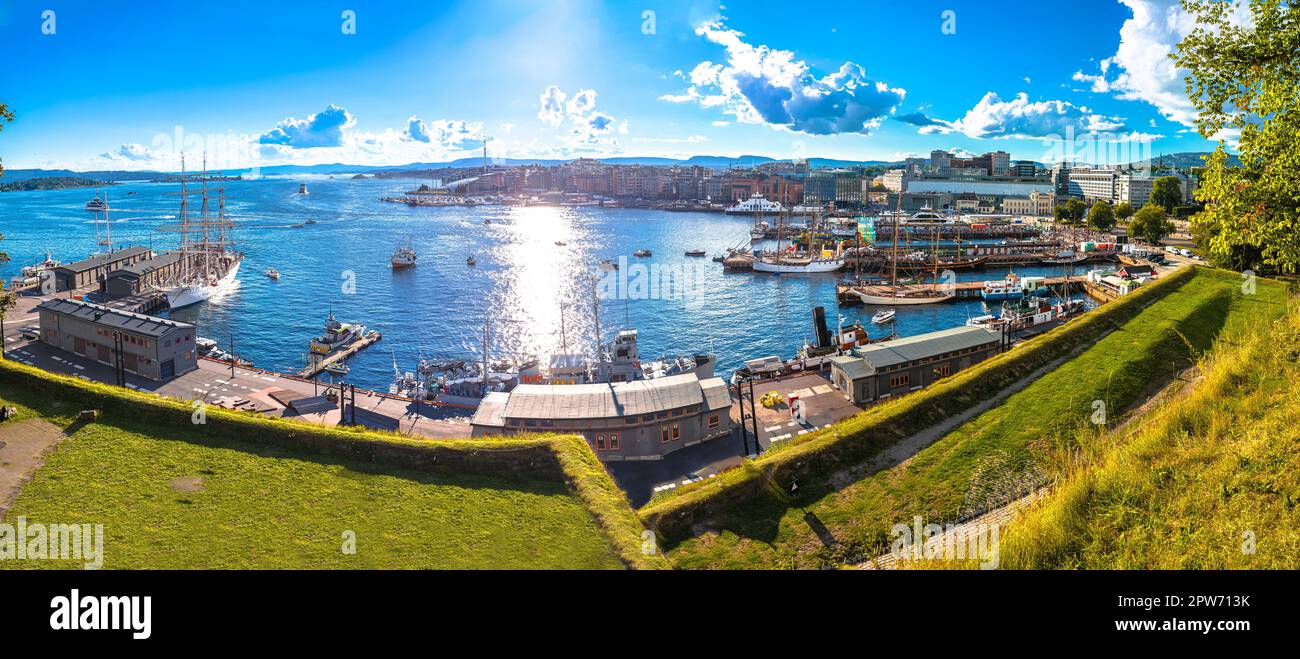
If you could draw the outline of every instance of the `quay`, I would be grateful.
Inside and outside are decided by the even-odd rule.
[[[296,373],[299,377],[308,379],[316,377],[329,366],[347,359],[358,352],[377,342],[383,337],[379,331],[371,331],[342,349],[324,357],[311,359],[309,365]]]
[[[858,283],[852,284],[838,284],[836,290],[837,301],[842,305],[858,305],[863,304],[857,294],[858,289],[868,287],[879,289],[889,288],[887,285],[875,286]],[[1041,285],[1045,287],[1054,288],[1066,286],[1072,291],[1087,291],[1087,284],[1086,277],[1057,276],[1043,278]],[[964,281],[951,285],[956,293],[946,301],[973,299],[979,298],[984,287],[984,281]],[[944,289],[945,284],[915,284],[904,287],[910,290],[923,290],[936,291]]]

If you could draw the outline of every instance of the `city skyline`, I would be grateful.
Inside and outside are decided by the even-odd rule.
[[[1015,10],[1021,25],[1042,25],[1042,30],[1003,31],[1006,10],[974,4],[871,5],[855,12],[823,8],[815,21],[790,20],[787,9],[683,1],[656,4],[565,2],[538,8],[521,2],[455,3],[414,12],[387,7],[344,10],[306,5],[270,9],[237,1],[221,13],[197,15],[183,7],[154,9],[150,22],[118,16],[109,8],[75,2],[50,10],[26,1],[0,6],[0,34],[29,54],[38,70],[0,72],[0,86],[18,117],[5,131],[6,168],[176,169],[180,152],[208,152],[212,167],[337,163],[392,166],[478,156],[486,134],[490,156],[524,159],[726,156],[896,161],[942,149],[958,153],[1009,152],[1017,159],[1051,162],[1060,159],[1062,145],[1079,141],[1110,144],[1139,155],[1212,150],[1217,142],[1197,136],[1180,74],[1164,56],[1190,27],[1176,1],[1124,0],[1079,8],[1027,3]],[[1062,40],[1057,25],[1077,32]]]

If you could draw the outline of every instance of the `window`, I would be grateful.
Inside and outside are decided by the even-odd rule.
[[[716,429],[720,427],[720,415],[714,414],[716,415],[710,415],[708,419],[708,429]]]
[[[619,433],[610,433],[608,438],[609,442],[608,446],[610,450],[619,450]]]
[[[680,437],[680,424],[674,423],[671,427],[672,440],[678,440]]]
[[[910,379],[909,374],[904,373],[890,377],[890,384],[891,388],[896,388],[906,386],[910,383]]]
[[[597,434],[596,443],[596,447],[598,451],[602,451],[606,449],[605,438],[605,434]]]
[[[935,377],[938,378],[947,377],[951,372],[950,364],[944,364],[934,367],[933,372]]]
[[[682,412],[682,410],[680,409],[676,409],[671,411],[671,416],[676,417],[681,416]]]
[[[661,427],[661,443],[666,443],[670,441],[670,433],[668,427]]]

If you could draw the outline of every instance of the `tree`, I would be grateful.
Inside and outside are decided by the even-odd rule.
[[[1086,205],[1078,199],[1072,198],[1054,208],[1054,219],[1059,222],[1067,224],[1075,224],[1083,219],[1088,209]]]
[[[1097,201],[1091,208],[1088,214],[1088,223],[1090,227],[1102,231],[1107,231],[1115,225],[1115,214],[1110,204],[1104,201]]]
[[[1162,207],[1149,203],[1136,212],[1128,226],[1128,236],[1140,238],[1153,245],[1159,244],[1161,240],[1172,232],[1173,226],[1168,220]]]
[[[1280,0],[1251,0],[1251,27],[1235,25],[1234,4],[1208,0],[1185,0],[1184,7],[1198,22],[1171,57],[1188,72],[1186,83],[1188,95],[1198,112],[1195,126],[1202,136],[1239,135],[1237,146],[1239,165],[1230,166],[1224,140],[1209,157],[1194,196],[1206,206],[1191,222],[1205,238],[1211,259],[1219,263],[1258,250],[1264,263],[1284,273],[1295,273],[1300,266],[1300,179],[1295,173],[1300,154],[1300,54],[1300,14],[1291,3]]]
[[[1175,206],[1183,205],[1184,198],[1179,179],[1172,176],[1160,177],[1154,182],[1150,202],[1164,207],[1167,214],[1172,213]]]
[[[0,131],[2,131],[6,122],[11,122],[14,118],[13,114],[6,104],[0,103]],[[2,160],[0,158],[0,176],[2,176],[4,171]]]
[[[1117,221],[1122,222],[1126,221],[1133,216],[1135,210],[1129,202],[1122,202],[1114,207],[1114,214]]]

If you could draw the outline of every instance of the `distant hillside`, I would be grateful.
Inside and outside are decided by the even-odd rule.
[[[47,190],[94,187],[102,185],[114,185],[114,183],[83,177],[60,176],[52,177],[34,178],[0,183],[0,192]]]

